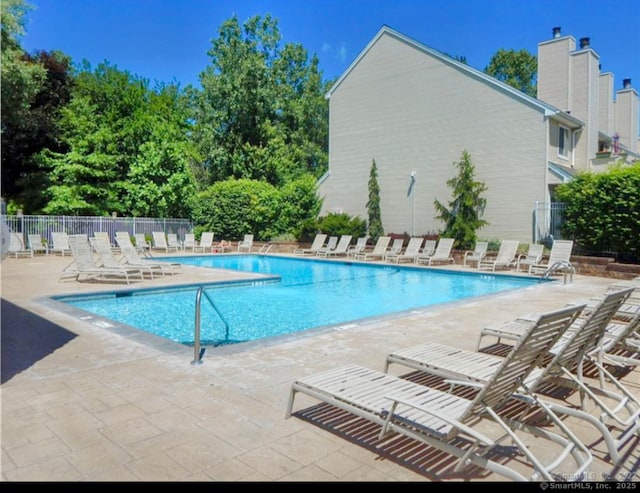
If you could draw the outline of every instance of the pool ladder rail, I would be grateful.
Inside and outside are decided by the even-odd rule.
[[[557,261],[546,270],[540,279],[548,280],[550,276],[556,273],[562,272],[563,276],[563,284],[567,284],[567,275],[569,275],[569,282],[572,283],[575,270],[574,266],[570,262],[564,261]]]
[[[198,365],[202,364],[202,357],[206,348],[201,349],[200,338],[201,308],[201,299],[203,294],[213,308],[224,324],[225,328],[226,337],[228,340],[229,332],[229,325],[220,312],[208,293],[204,292],[204,287],[200,286],[196,294],[195,312],[194,331],[194,358],[191,364],[194,365]]]

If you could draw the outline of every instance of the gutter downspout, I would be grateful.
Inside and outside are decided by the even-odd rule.
[[[549,173],[550,151],[550,115],[546,114],[544,116],[545,147],[544,160],[543,198],[544,203],[550,203],[551,199],[549,189]],[[536,221],[534,221],[533,230],[533,242],[538,243],[543,239],[538,236],[540,229],[540,208],[536,205]],[[545,213],[544,222],[545,222],[544,227],[546,231],[549,220]]]

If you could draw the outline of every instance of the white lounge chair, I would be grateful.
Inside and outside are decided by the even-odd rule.
[[[539,405],[548,406],[558,414],[575,416],[595,426],[608,446],[611,457],[617,463],[620,459],[619,451],[622,441],[616,441],[603,422],[599,422],[590,412],[573,410],[574,405],[563,402],[540,402],[542,396],[535,394],[547,384],[562,385],[562,380],[570,376],[568,388],[577,388],[582,392],[593,393],[590,386],[586,385],[582,376],[582,366],[586,356],[598,346],[613,315],[631,292],[632,288],[608,293],[602,297],[597,307],[586,315],[577,316],[584,310],[586,304],[574,305],[581,308],[576,314],[576,318],[567,330],[549,350],[549,355],[540,362],[540,366],[532,371],[524,381],[520,392],[529,395],[535,402],[534,409]],[[387,355],[385,373],[391,364],[396,364],[451,380],[466,381],[482,384],[489,380],[502,361],[502,357],[480,352],[463,350],[448,345],[433,343],[429,343],[395,351]],[[622,409],[629,404],[624,390],[616,395],[611,392],[606,393],[608,398],[614,398]],[[522,326],[521,337],[535,321],[530,320],[513,321]],[[637,410],[631,413],[632,420],[640,415],[640,405]],[[630,426],[627,415],[625,425]],[[527,417],[525,412],[519,419]]]
[[[386,260],[390,256],[395,256],[403,252],[404,244],[404,238],[395,238],[384,254],[382,260]]]
[[[503,240],[500,245],[498,252],[495,258],[491,259],[486,258],[478,262],[477,267],[478,270],[489,270],[494,271],[498,269],[508,269],[515,265],[517,257],[517,251],[519,244],[519,240]]]
[[[98,257],[96,264],[99,267],[111,269],[118,269],[125,268],[138,269],[142,275],[146,275],[153,279],[155,274],[158,275],[158,274],[162,275],[162,271],[149,267],[148,263],[146,266],[139,265],[131,265],[127,263],[123,264],[114,255],[112,247],[108,240],[104,237],[99,235],[99,236],[93,238],[92,246]],[[120,241],[125,244],[124,240],[118,237],[115,241]],[[117,251],[121,251],[119,247]]]
[[[33,257],[33,252],[29,249],[25,248],[21,233],[11,232],[8,253],[15,258],[28,257]]]
[[[416,263],[423,263],[430,266],[436,263],[455,263],[455,259],[451,256],[451,252],[454,242],[454,238],[439,238],[435,252],[431,255],[427,255],[424,253],[419,254],[416,258]]]
[[[465,252],[463,262],[463,266],[467,267],[466,266],[468,262],[476,264],[485,258],[488,248],[488,242],[484,241],[477,241],[474,250],[469,251]]]
[[[177,252],[179,247],[169,245],[164,231],[155,231],[151,233],[153,238],[153,243],[152,250],[160,250],[166,253]]]
[[[123,281],[128,284],[133,280],[143,280],[143,274],[140,269],[123,266],[109,268],[96,265],[87,235],[68,235],[68,240],[71,251],[72,251],[73,261],[68,267],[64,269],[60,277],[60,281],[70,278],[80,281],[87,280],[94,280],[106,282],[112,282]]]
[[[353,259],[366,261],[373,260],[382,260],[384,256],[387,251],[388,246],[391,240],[391,236],[382,236],[378,238],[378,239],[372,251],[370,252],[364,251],[366,252],[356,253]]]
[[[628,322],[636,316],[640,311],[640,277],[634,279],[617,281],[610,285],[608,289],[611,290],[617,290],[632,286],[634,290],[627,300],[619,310],[614,318],[620,320]],[[639,333],[636,337],[640,337]]]
[[[349,247],[352,239],[352,235],[342,235],[339,240],[336,246],[333,250],[328,250],[319,252],[317,256],[322,256],[326,257],[333,256],[346,256]]]
[[[119,238],[135,248],[134,243],[133,245],[132,237],[128,231],[116,231],[115,234],[114,240],[116,244],[115,246],[119,248],[118,240]]]
[[[404,262],[415,262],[416,257],[420,254],[423,241],[423,237],[412,237],[407,245],[406,249],[402,252],[395,254],[390,253],[385,256],[385,260],[389,262],[399,263]]]
[[[169,233],[166,235],[167,239],[167,244],[170,249],[175,249],[175,251],[179,251],[183,249],[183,245],[178,238],[177,234],[175,233]]]
[[[630,295],[614,315],[612,321],[608,326],[603,338],[596,351],[590,355],[599,371],[599,377],[602,387],[607,377],[606,366],[625,367],[630,368],[640,366],[640,281],[624,281],[615,283],[608,289],[614,291],[628,288],[632,290]],[[590,304],[586,310],[592,310],[596,308]]]
[[[69,235],[65,232],[51,232],[52,245],[50,248],[50,253],[58,253],[63,256],[71,254],[71,249],[69,243]]]
[[[529,266],[535,265],[539,264],[542,258],[544,251],[544,245],[534,243],[529,245],[527,253],[518,255],[516,263],[516,272],[519,272],[521,266],[525,267],[528,271]]]
[[[251,253],[253,245],[254,238],[254,234],[245,234],[243,240],[242,240],[238,242],[237,251],[239,252],[243,252]]]
[[[437,245],[437,241],[428,239],[429,240],[425,240],[419,255],[426,257],[432,256],[435,252]]]
[[[554,240],[548,260],[546,263],[540,263],[529,266],[528,272],[531,274],[545,274],[549,271],[560,272],[572,271],[573,267],[570,260],[573,244],[573,240]]]
[[[315,237],[310,247],[311,248],[294,249],[293,253],[300,255],[316,255],[323,248],[328,235],[323,233],[318,233]]]
[[[542,357],[574,319],[579,308],[570,307],[541,315],[514,349],[501,363],[489,380],[479,387],[475,397],[469,399],[384,373],[354,365],[336,368],[317,374],[304,377],[293,382],[285,416],[292,416],[295,396],[300,392],[380,426],[380,441],[392,431],[459,458],[455,471],[459,471],[472,464],[500,475],[512,481],[543,480],[552,481],[558,465],[556,457],[547,465],[522,441],[520,433],[529,433],[549,440],[548,448],[558,446],[562,457],[575,460],[575,471],[567,471],[568,464],[562,464],[564,470],[579,479],[593,461],[592,453],[558,420],[557,428],[564,435],[524,424],[512,427],[510,421],[502,417],[499,411],[514,395],[521,383],[539,364]],[[527,459],[518,462],[518,468],[509,467],[500,455],[498,446],[505,440]],[[488,437],[492,427],[477,428],[485,420],[499,429],[499,438]],[[525,464],[532,468],[528,474],[519,467]]]
[[[191,250],[189,251],[195,252],[195,250],[198,245],[198,243],[195,238],[195,234],[193,233],[185,233],[185,238],[182,245],[183,250],[186,251]]]
[[[111,243],[111,240],[108,232],[104,231],[95,231],[93,234],[93,238],[90,238],[90,242],[93,246],[94,241],[99,238],[100,239],[108,244],[114,254],[116,253],[120,253],[119,248]]]
[[[49,251],[46,241],[43,241],[41,234],[36,233],[34,234],[28,234],[28,249],[32,252],[32,256],[41,253],[48,255]]]
[[[322,255],[326,252],[331,251],[336,248],[339,239],[338,236],[330,236],[326,244],[321,247],[316,253],[317,256]]]
[[[143,232],[134,234],[135,247],[138,252],[146,255],[150,254],[152,247],[151,243],[146,239],[146,236]]]
[[[621,459],[619,451],[640,429],[640,397],[625,387],[610,371],[611,366],[618,367],[631,367],[640,365],[640,356],[630,358],[611,353],[620,343],[623,347],[625,339],[640,330],[640,311],[629,318],[623,315],[625,321],[621,322],[618,318],[625,308],[619,308],[606,326],[604,331],[585,358],[598,370],[599,386],[592,384],[582,373],[583,364],[575,365],[575,370],[565,368],[563,372],[564,380],[569,382],[563,385],[580,393],[580,409],[568,408],[558,404],[550,404],[551,408],[562,414],[578,417],[590,423],[600,431],[612,461],[616,463]],[[523,325],[527,323],[526,318],[504,327],[492,327],[483,329],[481,336],[490,335],[498,336],[502,339],[514,339],[521,333]],[[589,397],[589,401],[596,404],[598,413],[585,409],[585,396]],[[588,306],[585,310],[587,316],[593,312],[597,312],[602,302],[601,298],[596,306]],[[616,295],[630,288],[610,291],[604,296]],[[631,286],[633,290],[621,306],[624,307],[635,292],[635,288]],[[563,383],[562,379],[556,379],[554,383]],[[618,434],[614,437],[614,428],[618,430]],[[636,356],[640,347],[635,347]],[[580,331],[585,330],[578,325]]]
[[[359,253],[364,253],[366,249],[367,245],[367,237],[363,236],[358,238],[355,245],[350,246],[347,252],[347,256],[352,257]]]
[[[214,236],[214,232],[202,232],[199,243],[195,247],[194,245],[193,251],[196,252],[209,253],[212,251]]]
[[[122,265],[128,266],[134,268],[140,268],[143,272],[147,272],[152,278],[154,274],[164,275],[177,273],[181,271],[181,264],[173,262],[157,262],[149,260],[146,256],[142,257],[136,248],[128,238],[115,237],[122,254]]]

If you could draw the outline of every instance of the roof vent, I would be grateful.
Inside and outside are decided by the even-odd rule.
[[[553,34],[553,38],[559,38],[561,35],[561,27],[554,27],[552,31]]]
[[[623,79],[623,88],[626,89],[631,88],[631,79],[629,78],[625,78],[627,79]]]
[[[582,37],[584,38],[580,38],[580,49],[590,48],[590,38],[588,37]]]

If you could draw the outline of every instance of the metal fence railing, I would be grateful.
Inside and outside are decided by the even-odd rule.
[[[11,215],[2,215],[2,219],[12,232],[21,234],[25,242],[29,234],[39,234],[51,244],[51,232],[65,232],[69,234],[85,234],[89,237],[93,236],[94,232],[108,232],[111,240],[115,245],[115,232],[120,231],[126,231],[131,235],[143,233],[150,237],[153,231],[160,231],[177,234],[180,241],[184,240],[185,234],[193,232],[193,222],[189,219],[167,218],[115,217],[86,216]]]
[[[565,214],[566,204],[557,202],[536,202],[533,217],[533,225],[534,243],[546,243],[555,239],[563,239],[562,227],[565,221]]]

